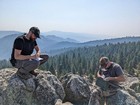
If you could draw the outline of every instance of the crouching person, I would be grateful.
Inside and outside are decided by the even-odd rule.
[[[38,66],[44,63],[48,60],[48,55],[42,55],[40,54],[40,50],[37,44],[36,39],[39,38],[40,38],[40,30],[36,27],[32,27],[30,28],[28,33],[21,36],[18,36],[15,40],[13,46],[11,57],[11,60],[10,61],[13,66],[17,68],[18,68],[17,75],[22,78],[24,79],[28,79],[29,78],[33,76],[31,75],[37,76],[38,74],[38,73],[34,71],[34,70],[39,67]],[[34,49],[36,50],[36,54],[30,55],[32,54]],[[38,59],[38,58],[42,58],[43,59]]]
[[[89,105],[103,105],[104,101],[105,103],[105,98],[116,94],[118,90],[122,88],[119,83],[122,82],[126,81],[125,80],[124,74],[120,65],[116,63],[109,61],[110,60],[106,57],[101,57],[99,61],[100,65],[100,69],[97,73],[97,77],[96,82],[97,88],[93,90],[93,93],[92,91],[91,96],[89,101]]]

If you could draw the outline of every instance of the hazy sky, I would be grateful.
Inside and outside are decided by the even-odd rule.
[[[0,0],[0,30],[14,30],[18,31],[27,32],[30,27],[32,26],[36,26],[40,28],[41,32],[45,32],[55,30],[69,32],[85,33],[94,34],[99,34],[106,35],[114,37],[127,36],[136,36],[140,35],[140,0]]]

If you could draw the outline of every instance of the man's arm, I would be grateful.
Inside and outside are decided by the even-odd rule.
[[[98,77],[104,78],[103,77],[100,73],[100,70],[98,70],[97,74],[97,78]]]
[[[37,58],[37,56],[35,55],[21,55],[21,52],[22,50],[15,49],[14,54],[15,59],[20,60],[33,59]]]
[[[108,77],[104,79],[107,81],[114,81],[121,82],[125,82],[125,78],[124,75],[121,75],[117,77]]]
[[[35,47],[36,52],[36,56],[39,57],[40,55],[40,49],[37,44]]]

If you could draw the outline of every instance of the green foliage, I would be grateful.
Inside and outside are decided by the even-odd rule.
[[[62,75],[66,73],[71,72],[75,74],[83,75],[87,74],[87,75],[91,74],[95,74],[98,69],[100,57],[105,56],[109,57],[110,60],[116,62],[120,64],[124,70],[133,75],[135,74],[134,68],[138,68],[136,67],[140,65],[138,65],[140,60],[140,42],[131,42],[127,43],[123,43],[111,44],[106,44],[99,46],[91,47],[87,47],[77,48],[73,50],[69,51],[59,55],[54,56],[49,58],[48,62],[46,64],[47,66],[46,70],[50,70],[49,69],[52,65],[54,69],[57,70],[57,74],[60,75]]]
[[[93,74],[90,73],[89,76],[89,81],[91,84],[94,79]]]
[[[135,68],[133,69],[135,76],[140,77],[140,63],[138,63],[136,67],[136,70]]]
[[[136,76],[140,77],[140,40],[139,42],[135,42],[111,44],[106,44],[99,46],[98,45],[93,47],[85,47],[77,48],[61,54],[59,55],[53,56],[49,58],[48,62],[47,62],[39,67],[39,69],[52,71],[51,72],[59,77],[67,73],[71,72],[75,74],[78,74],[82,76],[85,75],[89,75],[92,80],[91,75],[92,73],[95,77],[95,75],[98,69],[99,65],[99,61],[100,57],[105,56],[109,57],[110,60],[114,62],[116,62],[122,66],[122,68],[132,75],[136,75]],[[0,62],[0,69],[3,68],[8,67],[12,67],[9,61],[3,60],[1,61]]]
[[[12,67],[11,63],[9,62],[11,61],[8,61],[4,59],[5,60],[0,60],[0,69]]]

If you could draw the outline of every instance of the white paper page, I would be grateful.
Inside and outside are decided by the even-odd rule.
[[[39,57],[35,59],[35,60],[39,61],[44,59]]]

